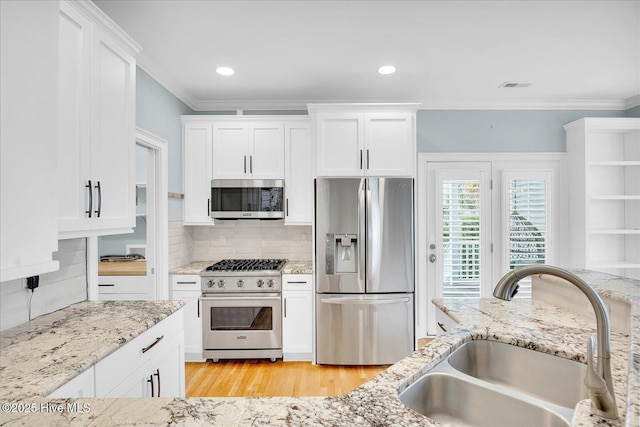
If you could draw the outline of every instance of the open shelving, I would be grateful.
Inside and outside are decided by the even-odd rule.
[[[585,268],[640,279],[640,118],[586,118],[565,125],[567,136],[567,167],[569,171],[571,262],[572,267]]]

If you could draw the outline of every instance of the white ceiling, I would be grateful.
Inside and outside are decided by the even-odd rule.
[[[285,1],[95,0],[96,4],[143,47],[138,64],[195,110],[276,109],[305,109],[307,102],[422,102],[423,108],[626,109],[640,104],[640,0],[626,1],[419,1],[309,0]],[[377,67],[392,63],[399,70],[391,76],[378,75]],[[216,75],[215,68],[223,65],[235,68],[232,78]],[[498,88],[505,81],[532,83],[528,88]]]

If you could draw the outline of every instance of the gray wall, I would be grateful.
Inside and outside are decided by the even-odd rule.
[[[539,111],[517,110],[420,110],[417,114],[417,152],[561,152],[566,151],[564,124],[586,117],[625,117],[625,111],[613,111],[543,110]]]
[[[168,192],[182,193],[182,127],[179,115],[195,114],[191,109],[140,68],[137,68],[136,79],[136,125],[168,141]],[[183,216],[182,207],[182,201],[177,199],[169,199],[168,206],[168,221],[181,220]]]

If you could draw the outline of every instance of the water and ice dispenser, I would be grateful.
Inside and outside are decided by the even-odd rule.
[[[326,274],[358,273],[358,238],[357,234],[326,234]]]

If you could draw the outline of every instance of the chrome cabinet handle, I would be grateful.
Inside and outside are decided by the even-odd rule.
[[[363,150],[360,150],[360,169],[363,169]]]
[[[439,327],[443,332],[447,332],[447,329],[445,328],[443,323],[437,322],[437,324]]]
[[[97,181],[97,186],[94,187],[98,190],[98,209],[95,211],[94,211],[97,215],[98,218],[100,218],[101,214],[101,204],[102,199],[101,194],[101,186],[100,181]]]
[[[142,351],[142,353],[146,353],[148,351],[160,342],[164,337],[165,336],[161,336],[156,338],[155,342],[148,346],[143,348]]]
[[[208,212],[207,216],[210,216],[211,211],[210,206],[210,199],[208,199],[207,202],[207,212]]]
[[[288,317],[287,316],[287,298],[284,298],[284,318]]]
[[[370,158],[369,154],[370,150],[369,149],[365,150],[367,151],[366,156],[366,168],[369,169],[370,169],[370,162],[369,158]]]
[[[286,214],[287,218],[289,215],[289,200],[287,197],[286,202],[286,208],[285,206]]]
[[[88,214],[88,218],[92,218],[93,200],[92,184],[91,180],[88,180],[88,184],[84,186],[86,187],[84,188],[88,188],[89,194],[89,210],[84,213]]]
[[[244,171],[245,175],[247,173],[246,160],[247,156],[245,154],[244,157]]]
[[[250,161],[250,173],[253,173],[252,166],[252,157],[254,156],[250,155],[249,157]]]

